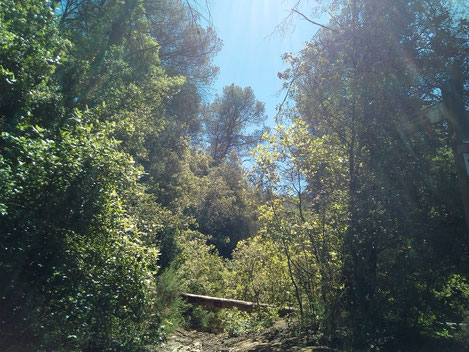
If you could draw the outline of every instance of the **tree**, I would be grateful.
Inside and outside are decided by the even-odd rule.
[[[14,128],[18,121],[29,118],[38,109],[42,109],[41,113],[59,116],[63,113],[60,108],[61,95],[57,86],[57,82],[52,79],[52,74],[58,67],[67,44],[60,35],[54,21],[54,16],[51,10],[40,5],[36,2],[27,1],[20,4],[10,1],[0,3],[0,39],[2,43],[0,47],[0,89],[2,93],[0,99],[0,130],[5,130]]]
[[[263,129],[251,130],[254,126],[258,126],[265,121],[266,117],[264,114],[264,104],[256,100],[253,91],[250,87],[244,89],[233,84],[223,89],[223,95],[215,98],[214,102],[205,108],[203,113],[205,126],[205,132],[210,154],[216,163],[220,163],[224,159],[232,152],[241,154],[258,143],[263,132]]]
[[[188,151],[183,161],[183,167],[178,176],[179,180],[175,184],[180,186],[176,193],[182,195],[175,199],[173,206],[195,220],[194,229],[205,235],[208,239],[208,243],[214,245],[223,257],[230,258],[233,250],[239,241],[244,239],[255,233],[257,228],[256,210],[258,198],[257,194],[251,185],[247,182],[244,169],[237,161],[224,161],[217,165],[213,165],[213,159],[203,151],[194,149]]]
[[[190,144],[194,145],[200,141],[202,130],[202,123],[199,115],[202,101],[207,93],[207,89],[218,73],[218,68],[212,64],[212,60],[221,48],[222,43],[212,28],[209,18],[209,9],[205,8],[196,1],[163,1],[144,2],[145,11],[149,20],[149,32],[158,42],[158,52],[162,66],[167,74],[171,76],[185,76],[185,82],[173,97],[165,102],[165,121],[163,133],[147,142],[148,158],[144,163],[146,169],[149,174],[148,183],[153,185],[152,190],[157,196],[160,202],[169,206],[173,200],[182,196],[174,191],[180,186],[173,183],[178,179],[177,174],[182,171],[183,166],[181,162],[186,154],[186,150]]]
[[[141,157],[145,152],[144,140],[156,135],[163,125],[163,100],[175,92],[182,82],[180,77],[169,78],[161,67],[154,41],[146,36],[136,22],[143,24],[137,1],[99,3],[84,2],[88,22],[75,21],[60,24],[49,3],[38,0],[0,2],[0,84],[7,99],[0,98],[1,129],[0,155],[0,284],[2,288],[2,304],[0,310],[0,350],[136,350],[159,336],[161,316],[150,311],[153,306],[154,277],[158,269],[158,244],[163,234],[179,226],[175,218],[155,202],[141,182],[143,170],[129,153]],[[111,17],[109,22],[102,17],[102,10]],[[139,52],[133,59],[127,55]]]
[[[403,326],[415,336],[440,336],[446,333],[440,324],[447,319],[461,320],[463,316],[459,302],[453,311],[438,298],[443,286],[454,276],[465,272],[466,233],[453,168],[443,168],[441,162],[448,162],[451,133],[445,124],[430,127],[431,133],[423,131],[411,136],[404,129],[406,117],[442,98],[435,90],[441,88],[438,79],[450,77],[455,67],[464,83],[468,80],[467,62],[460,56],[468,50],[465,20],[456,20],[444,3],[437,1],[420,2],[390,1],[354,1],[350,2],[333,2],[330,23],[317,34],[298,57],[286,55],[293,67],[283,74],[296,105],[293,121],[306,122],[308,130],[316,138],[315,145],[322,137],[332,151],[339,145],[348,168],[343,178],[347,182],[344,200],[347,207],[347,224],[340,236],[344,244],[340,253],[343,259],[342,275],[345,292],[343,304],[349,314],[343,323],[350,328],[353,344],[359,348],[398,336],[401,342],[407,338]],[[334,184],[326,168],[319,172],[312,172],[314,164],[303,154],[304,170],[310,210],[314,214],[322,199],[331,193],[324,184]],[[443,235],[447,230],[453,234],[450,238]],[[305,150],[311,144],[305,144],[299,150]],[[415,281],[402,279],[411,276]]]
[[[331,136],[318,136],[311,134],[305,122],[297,120],[288,129],[281,125],[275,127],[275,133],[264,135],[264,143],[256,148],[255,156],[256,164],[255,170],[259,184],[267,193],[267,198],[260,208],[260,236],[266,241],[270,241],[281,251],[278,255],[284,259],[272,270],[277,271],[286,266],[291,286],[303,321],[316,324],[327,337],[333,335],[338,325],[338,318],[341,313],[343,289],[341,273],[343,262],[342,250],[343,244],[343,232],[347,225],[347,187],[346,167],[344,151]]]
[[[197,1],[173,1],[166,0],[157,2],[148,2],[144,4],[150,23],[150,33],[158,42],[160,47],[159,54],[163,66],[170,75],[176,74],[185,76],[190,84],[195,85],[199,90],[203,91],[205,87],[211,83],[218,73],[218,68],[211,64],[212,57],[221,49],[221,41],[216,35],[208,19],[205,27],[201,23],[207,17],[198,9]]]

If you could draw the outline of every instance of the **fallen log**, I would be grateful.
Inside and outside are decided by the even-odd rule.
[[[201,305],[207,308],[225,309],[229,309],[236,308],[242,311],[251,312],[261,309],[271,308],[275,307],[272,305],[252,302],[240,300],[229,299],[223,298],[192,294],[181,292],[178,294],[185,299],[188,303],[197,305]],[[282,316],[298,311],[293,307],[286,307],[279,309],[279,315]]]

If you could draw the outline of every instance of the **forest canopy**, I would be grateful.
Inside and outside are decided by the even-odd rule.
[[[347,351],[465,351],[469,346],[469,178],[465,163],[469,150],[469,20],[463,2],[436,0],[367,0],[306,2],[313,14],[327,9],[329,18],[298,54],[284,54],[288,68],[277,76],[284,81],[284,99],[279,105],[275,127],[265,128],[266,110],[252,88],[229,84],[208,104],[207,93],[219,70],[212,62],[223,44],[210,23],[210,5],[198,1],[87,0],[1,0],[0,13],[0,351],[149,351],[178,326],[209,329],[216,325],[232,332],[256,329],[277,317],[282,307],[294,307],[298,330],[313,343]],[[270,304],[269,311],[251,316],[212,312],[190,307],[177,295],[179,291]],[[317,26],[312,15],[294,7],[291,12]],[[428,118],[430,111],[441,111],[437,118]]]

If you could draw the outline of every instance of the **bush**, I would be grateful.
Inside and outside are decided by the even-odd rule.
[[[192,306],[189,310],[186,319],[186,328],[194,329],[199,331],[203,331],[213,333],[219,333],[223,331],[224,322],[222,320],[222,312],[218,311],[210,310],[204,308],[200,306]]]
[[[161,325],[159,328],[160,334],[157,340],[162,341],[166,336],[185,323],[185,319],[183,315],[190,309],[189,305],[179,296],[180,286],[174,268],[172,266],[164,270],[158,277],[156,283],[156,288],[154,298],[154,307],[153,311],[158,315]]]
[[[271,327],[278,318],[278,310],[271,308],[270,309],[260,310],[250,313],[237,310],[239,309],[226,310],[222,312],[221,317],[225,332],[230,336],[241,336],[260,331],[268,327]]]
[[[224,259],[220,257],[214,245],[207,245],[207,237],[195,231],[185,231],[178,240],[181,252],[175,263],[177,269],[178,279],[181,283],[181,288],[187,292],[194,294],[198,294],[223,297],[225,293],[227,273],[226,263]]]
[[[117,151],[117,142],[111,137],[112,125],[80,122],[87,116],[78,115],[58,133],[51,133],[37,126],[19,125],[15,134],[4,132],[1,137],[0,178],[0,195],[1,203],[0,226],[2,233],[0,252],[0,286],[3,290],[0,314],[1,350],[17,347],[21,350],[68,350],[79,349],[86,351],[113,349],[124,350],[143,344],[152,338],[153,327],[159,323],[150,315],[154,274],[157,270],[157,249],[143,245],[140,231],[133,218],[128,215],[122,194],[128,191],[140,192],[136,182],[141,173],[129,155]]]

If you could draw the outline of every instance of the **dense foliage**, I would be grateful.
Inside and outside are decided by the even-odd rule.
[[[356,348],[395,349],[403,348],[414,349],[430,342],[438,350],[454,350],[451,342],[460,329],[466,329],[464,322],[469,301],[467,228],[464,219],[463,192],[460,187],[467,175],[457,173],[454,156],[461,142],[453,131],[465,128],[451,120],[412,128],[418,111],[441,100],[446,85],[457,78],[461,88],[469,83],[467,19],[452,16],[446,3],[435,1],[364,1],[332,2],[331,23],[319,32],[298,56],[285,55],[292,67],[281,75],[287,82],[290,96],[295,104],[290,110],[285,108],[285,121],[290,120],[290,128],[278,126],[275,133],[264,136],[268,144],[257,149],[258,175],[263,178],[262,185],[272,195],[263,212],[266,223],[264,230],[271,239],[282,244],[298,306],[305,318],[313,320],[328,338],[336,339]]]
[[[0,5],[0,59],[1,75],[0,122],[2,130],[0,142],[0,183],[1,273],[0,350],[81,350],[86,351],[133,350],[160,339],[163,312],[155,310],[155,276],[164,259],[176,255],[175,235],[188,227],[188,222],[158,203],[156,187],[142,181],[154,152],[153,142],[164,131],[174,139],[182,138],[188,127],[173,131],[166,123],[169,108],[178,109],[172,100],[184,82],[184,77],[166,72],[158,55],[158,32],[149,31],[153,14],[139,1],[114,2],[68,1],[50,3],[38,0],[2,1]],[[211,71],[210,52],[206,52],[203,61],[197,63],[199,70]],[[188,21],[188,9],[180,4],[179,15],[180,21]],[[216,38],[211,34],[204,46],[215,47],[208,43]],[[158,262],[160,246],[166,254]],[[192,91],[195,101],[199,100],[197,91]],[[103,12],[109,20],[103,20]]]
[[[200,104],[218,69],[210,63],[222,44],[203,16],[198,1],[84,0],[2,0],[0,6],[0,350],[15,351],[139,351],[159,342],[179,323],[206,329],[224,329],[235,336],[270,325],[284,306],[296,307],[300,324],[311,340],[346,350],[406,351],[419,350],[453,351],[469,349],[469,247],[466,191],[469,183],[461,169],[461,138],[469,138],[466,114],[469,82],[469,24],[462,4],[448,1],[359,0],[326,2],[331,21],[317,33],[298,55],[285,54],[289,68],[280,74],[288,93],[271,132],[260,126],[267,118],[251,87],[228,86],[209,104]],[[233,298],[273,305],[266,311],[248,315],[237,311],[217,313],[187,306],[177,295],[178,291]],[[417,112],[443,100],[446,118],[433,124],[416,118]],[[248,172],[243,162],[250,150],[254,167]]]
[[[208,147],[209,153],[216,163],[218,163],[228,157],[234,152],[238,155],[255,146],[260,140],[263,129],[253,130],[265,121],[266,117],[264,114],[264,104],[256,100],[251,86],[244,89],[233,84],[223,89],[223,94],[221,97],[217,96],[212,104],[206,107],[204,112],[205,128],[209,146]]]

